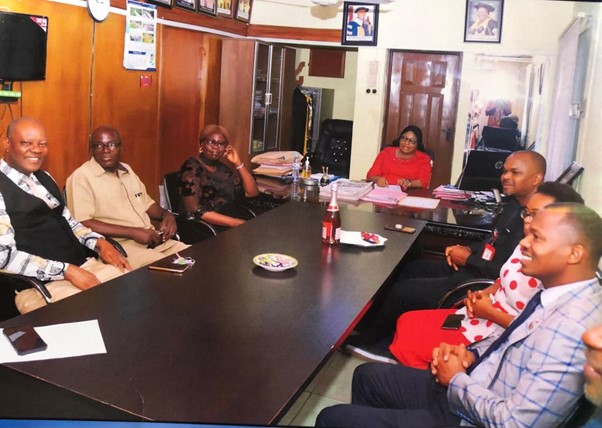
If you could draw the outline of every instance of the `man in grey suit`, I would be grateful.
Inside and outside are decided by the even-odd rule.
[[[531,225],[531,234],[521,241],[523,257],[519,260],[523,272],[542,281],[545,289],[533,297],[522,312],[502,335],[465,347],[444,344],[433,350],[432,372],[394,365],[373,363],[360,366],[353,375],[352,404],[335,406],[321,411],[316,426],[376,427],[381,426],[416,427],[452,426],[456,425],[504,427],[542,427],[557,426],[575,407],[583,392],[584,378],[585,346],[580,339],[585,331],[602,322],[602,289],[594,275],[602,253],[602,218],[592,210],[581,205],[556,203],[538,212]]]

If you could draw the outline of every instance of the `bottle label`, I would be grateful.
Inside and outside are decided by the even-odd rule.
[[[323,240],[327,240],[332,242],[336,242],[340,241],[341,228],[339,227],[333,229],[333,223],[331,222],[323,222],[322,225],[322,238]]]

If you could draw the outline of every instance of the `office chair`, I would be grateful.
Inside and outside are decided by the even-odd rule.
[[[47,283],[36,278],[7,272],[0,270],[0,321],[2,321],[20,315],[14,303],[14,296],[16,291],[21,291],[30,288],[34,288],[38,290],[47,304],[52,303],[52,295],[45,285]],[[104,237],[108,242],[112,244],[123,257],[127,257],[127,254],[121,245],[116,241],[109,237]],[[87,249],[88,254],[96,258],[99,257],[97,253],[91,250]]]
[[[228,227],[220,226],[211,224],[201,219],[195,218],[188,218],[180,214],[183,210],[178,190],[178,172],[172,172],[165,175],[163,179],[163,184],[167,198],[167,208],[175,214],[181,242],[192,244],[217,235],[217,233],[228,229]],[[246,206],[238,204],[236,207],[244,217],[245,221],[256,217],[255,212]]]
[[[345,178],[349,178],[353,121],[336,119],[326,119],[322,123],[315,151],[310,157],[310,162],[314,168],[314,172],[319,172],[322,166],[328,167],[330,174]]]
[[[519,149],[520,141],[519,130],[513,129],[485,126],[483,128],[481,141],[479,142],[478,147],[482,147],[484,150],[513,152]]]
[[[483,278],[477,278],[475,279],[467,280],[457,285],[442,296],[437,303],[435,307],[439,309],[450,308],[459,308],[463,306],[463,302],[468,290],[475,291],[484,289],[493,284],[495,281],[491,279]]]

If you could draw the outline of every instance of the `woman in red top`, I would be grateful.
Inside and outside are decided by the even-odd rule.
[[[430,156],[424,152],[424,146],[422,142],[422,132],[418,127],[411,125],[403,129],[398,139],[394,140],[391,146],[383,149],[379,154],[367,174],[366,179],[375,183],[382,188],[389,185],[399,185],[404,191],[410,188],[428,188],[432,169]]]

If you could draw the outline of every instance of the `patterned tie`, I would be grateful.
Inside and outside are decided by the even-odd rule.
[[[527,304],[525,308],[521,313],[502,334],[498,339],[493,342],[490,346],[467,370],[467,374],[470,374],[476,367],[479,364],[500,347],[507,340],[511,333],[524,323],[540,304],[541,302],[541,294],[543,290],[538,291]]]
[[[26,176],[24,179],[25,182],[31,190],[32,194],[42,200],[52,209],[56,208],[58,206],[50,197],[49,192],[45,190],[42,186],[38,184],[31,178]]]

